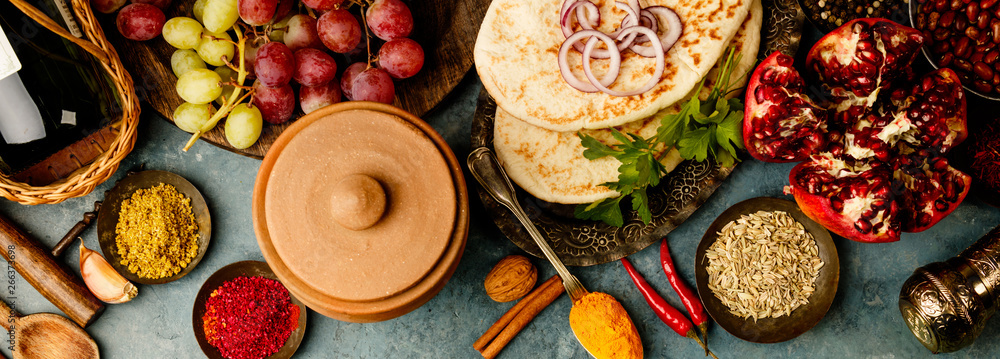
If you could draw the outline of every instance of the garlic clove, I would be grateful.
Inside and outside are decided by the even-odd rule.
[[[137,287],[126,279],[119,273],[97,252],[86,248],[81,238],[80,253],[80,265],[81,275],[88,288],[97,298],[106,303],[115,304],[127,302],[136,296],[138,292]]]

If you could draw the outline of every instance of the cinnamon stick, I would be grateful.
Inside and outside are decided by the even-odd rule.
[[[481,337],[474,343],[474,347],[487,359],[494,359],[504,347],[539,313],[563,293],[564,289],[561,280],[558,276],[553,276],[509,310]]]
[[[486,347],[507,325],[520,311],[530,303],[548,286],[559,281],[558,275],[555,275],[544,282],[528,294],[512,307],[500,318],[492,326],[488,328],[486,332],[474,342],[473,347],[478,351],[482,352]]]

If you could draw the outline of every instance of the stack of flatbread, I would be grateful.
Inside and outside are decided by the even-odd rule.
[[[548,202],[573,204],[591,202],[620,195],[600,184],[617,181],[619,161],[611,157],[587,160],[578,133],[588,134],[609,145],[618,143],[611,135],[611,128],[648,137],[655,133],[663,116],[678,112],[682,104],[690,99],[698,83],[705,77],[705,88],[697,95],[705,99],[714,85],[715,75],[724,60],[723,54],[730,45],[743,56],[732,76],[745,82],[746,74],[754,63],[759,46],[762,15],[760,0],[640,0],[642,7],[658,5],[669,7],[678,14],[684,27],[681,37],[666,55],[665,69],[660,81],[648,92],[635,96],[617,97],[600,92],[588,93],[571,88],[560,75],[557,59],[558,50],[565,38],[559,25],[559,15],[563,0],[494,0],[489,8],[478,36],[474,52],[476,68],[485,88],[498,104],[494,128],[494,148],[501,163],[512,180],[535,197]],[[610,88],[623,91],[641,87],[653,72],[655,61],[626,50],[622,52],[621,74]],[[600,7],[602,21],[598,29],[608,33],[621,23],[626,14],[615,6],[613,0],[590,0]],[[569,61],[573,74],[584,80],[580,53],[571,49]],[[669,171],[682,161],[675,149],[661,149],[669,152],[661,161]],[[593,60],[594,72],[598,78],[607,69],[606,60]]]

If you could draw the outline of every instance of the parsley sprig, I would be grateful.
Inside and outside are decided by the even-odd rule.
[[[675,147],[683,159],[705,161],[710,155],[720,164],[727,167],[732,166],[738,159],[737,149],[744,149],[742,134],[743,104],[740,98],[726,99],[726,95],[733,91],[731,75],[742,57],[731,47],[708,98],[703,103],[699,98],[705,79],[700,82],[690,100],[683,104],[678,113],[664,116],[656,134],[649,138],[612,129],[612,135],[620,144],[606,145],[589,135],[578,133],[585,148],[584,157],[591,160],[611,156],[620,161],[618,181],[601,184],[618,192],[620,196],[577,206],[574,214],[579,219],[600,220],[618,228],[624,224],[620,204],[626,196],[631,197],[631,208],[637,212],[644,223],[649,224],[652,215],[648,205],[647,188],[658,185],[662,177],[667,173],[660,161],[669,151],[669,147]]]

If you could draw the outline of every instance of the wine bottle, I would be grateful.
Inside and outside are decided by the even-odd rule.
[[[0,35],[8,46],[8,51],[0,50],[0,128],[5,142],[0,144],[0,174],[11,176],[25,170],[64,148],[111,124],[120,117],[121,111],[114,88],[96,60],[81,48],[47,29],[23,13],[8,1],[0,1]],[[29,2],[76,36],[83,36],[64,0],[29,0]],[[20,69],[8,76],[2,76],[4,60],[20,63]],[[8,132],[29,130],[30,136],[15,136],[8,138]]]

